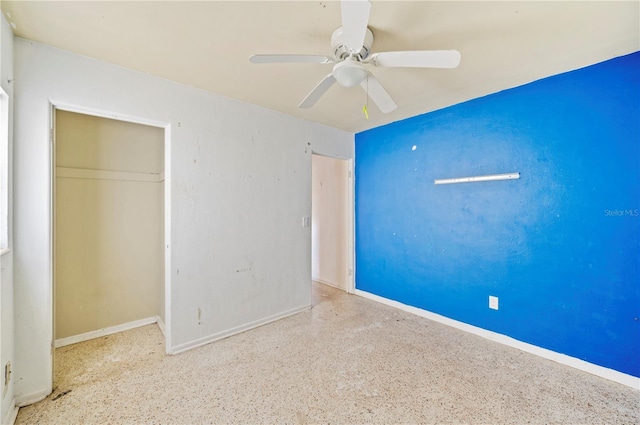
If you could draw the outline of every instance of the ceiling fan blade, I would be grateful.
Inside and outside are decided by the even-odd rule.
[[[426,50],[424,51],[404,51],[384,52],[373,54],[369,61],[376,66],[383,67],[408,67],[431,68],[454,68],[458,66],[460,62],[461,56],[460,52],[456,50]]]
[[[381,112],[386,113],[390,112],[396,109],[397,105],[388,93],[375,77],[370,73],[367,78],[360,84],[363,89],[377,106]]]
[[[333,62],[333,59],[326,56],[312,55],[282,55],[260,54],[250,56],[249,61],[256,64],[271,63],[315,63],[324,64]]]
[[[344,43],[349,50],[354,53],[358,53],[362,49],[364,42],[371,8],[371,4],[369,0],[343,0],[341,4],[342,24]]]
[[[304,109],[312,107],[322,96],[336,81],[333,74],[329,74],[311,91],[299,105],[299,107]]]

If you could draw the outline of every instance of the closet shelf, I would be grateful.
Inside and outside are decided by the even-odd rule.
[[[56,167],[56,177],[61,178],[87,179],[96,180],[112,180],[125,181],[148,182],[153,182],[158,183],[164,181],[164,173],[146,173],[132,172],[116,171],[88,169],[61,167]]]

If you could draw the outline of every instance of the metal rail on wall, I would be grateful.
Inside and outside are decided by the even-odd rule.
[[[512,180],[520,178],[520,172],[515,172],[513,173],[497,174],[489,175],[466,177],[443,179],[435,179],[434,182],[435,185],[449,184],[462,183],[474,182],[489,181]]]

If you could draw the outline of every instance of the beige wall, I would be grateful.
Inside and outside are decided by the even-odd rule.
[[[319,155],[312,155],[312,279],[347,291],[349,259],[349,236],[348,219],[351,212],[348,187],[349,162]]]
[[[55,265],[56,289],[55,338],[59,339],[154,316],[163,317],[164,300],[163,231],[163,129],[57,110],[56,117],[56,212]]]

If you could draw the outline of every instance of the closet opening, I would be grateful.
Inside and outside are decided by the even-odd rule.
[[[165,132],[165,128],[53,108],[53,145],[52,150],[53,178],[52,196],[53,204],[53,308],[54,344],[57,348],[156,323],[164,335],[166,319],[165,247],[169,246],[165,239]],[[166,349],[167,337],[158,334]]]

